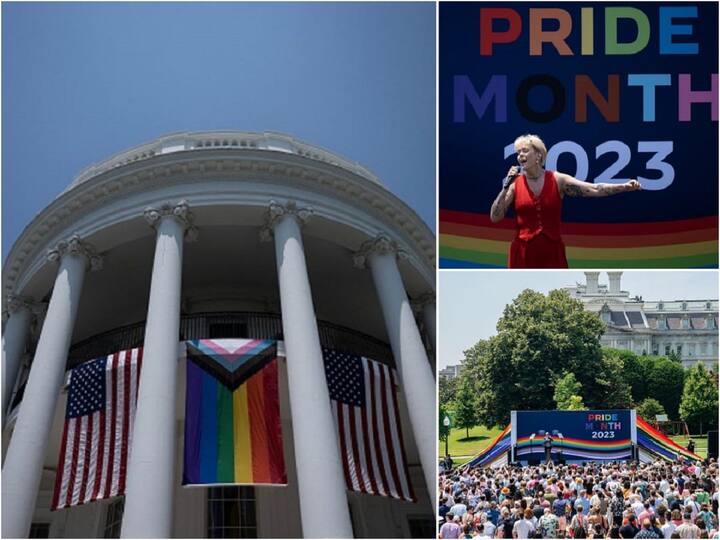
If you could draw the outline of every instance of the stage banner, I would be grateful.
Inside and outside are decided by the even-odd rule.
[[[514,427],[516,438],[515,459],[522,461],[533,459],[544,461],[546,433],[551,437],[551,453],[554,460],[563,459],[570,461],[575,460],[624,460],[632,458],[632,430],[630,410],[589,410],[585,411],[516,411],[516,419]]]
[[[718,267],[718,30],[718,6],[717,2],[551,3],[440,2],[439,29],[439,197],[440,267],[505,267],[509,244],[516,234],[512,211],[499,223],[490,222],[490,207],[510,166],[517,164],[513,143],[523,133],[540,135],[548,149],[546,166],[588,182],[620,184],[637,177],[643,190],[599,198],[564,198],[562,232],[570,268],[623,268]]]

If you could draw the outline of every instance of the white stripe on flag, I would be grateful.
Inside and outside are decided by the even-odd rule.
[[[73,462],[74,436],[78,421],[75,417],[67,421],[68,424],[66,450],[63,462],[62,482],[59,497],[58,508],[66,507],[66,501],[68,493],[70,476],[73,469]]]
[[[363,364],[365,379],[366,403],[365,407],[366,411],[366,422],[369,440],[368,442],[371,456],[372,474],[378,488],[379,493],[385,497],[387,494],[387,488],[383,482],[378,463],[378,458],[375,445],[377,427],[373,422],[373,417],[374,403],[371,392],[375,379],[373,367],[366,358],[362,359]]]
[[[135,381],[137,381],[138,357],[139,349],[132,349],[132,361],[130,371],[130,396],[127,441],[127,445],[128,449],[127,454],[127,461],[129,464],[130,458],[130,453],[132,449],[132,440],[134,424],[135,408],[136,408],[137,386]]]
[[[368,464],[366,462],[365,443],[364,438],[362,416],[361,408],[357,407],[353,407],[355,425],[355,429],[358,449],[360,468],[362,477],[361,480],[364,486],[364,491],[372,494],[373,491],[369,476]]]
[[[120,353],[118,361],[118,368],[113,371],[117,386],[115,420],[114,430],[115,444],[115,449],[113,454],[111,496],[119,494],[119,478],[122,450],[123,435],[122,432],[124,408],[125,391],[124,384],[124,368],[126,361],[126,356],[125,351]]]
[[[112,409],[112,380],[113,372],[112,368],[113,360],[113,355],[109,355],[106,360],[106,386],[105,425],[102,461],[101,478],[98,498],[104,498],[108,482],[108,463],[111,437],[113,437],[112,422],[113,418]]]
[[[381,383],[382,373],[378,363],[374,362],[373,370],[376,375],[374,383],[375,403],[375,410],[377,425],[377,430],[381,454],[383,470],[388,483],[388,489],[391,496],[398,498],[399,496],[393,477],[393,472],[389,458],[387,444],[388,442],[385,436],[385,426],[383,412],[384,409],[382,401],[382,385]]]
[[[360,485],[356,468],[356,460],[354,455],[351,432],[350,430],[349,405],[342,404],[341,408],[342,418],[342,426],[344,433],[345,447],[346,445],[345,453],[348,465],[349,472],[353,488],[356,491],[360,491]]]
[[[90,456],[90,461],[89,465],[85,491],[84,503],[88,502],[91,500],[95,486],[96,470],[98,463],[99,430],[101,413],[97,411],[91,415],[92,425],[92,436]]]
[[[71,504],[74,505],[78,504],[81,487],[83,479],[83,473],[85,458],[87,439],[88,416],[80,416],[79,437],[79,443],[76,451],[77,455],[77,460],[75,470],[75,475],[71,500]]]
[[[404,463],[402,452],[402,447],[398,431],[398,420],[395,415],[396,413],[394,403],[394,398],[393,393],[395,392],[394,383],[390,370],[387,366],[383,366],[386,379],[386,390],[388,406],[388,417],[392,440],[391,446],[395,456],[395,463],[396,463],[400,480],[403,498],[411,501],[410,491],[406,479]]]

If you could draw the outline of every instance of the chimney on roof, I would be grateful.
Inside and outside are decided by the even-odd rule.
[[[619,294],[621,289],[621,278],[622,272],[607,272],[609,280],[609,294]]]
[[[586,279],[586,294],[598,294],[598,286],[599,272],[584,272]]]

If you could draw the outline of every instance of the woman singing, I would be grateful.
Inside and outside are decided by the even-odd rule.
[[[495,224],[506,215],[509,206],[514,205],[517,234],[511,245],[508,260],[508,268],[568,268],[564,244],[560,235],[562,197],[602,197],[641,189],[639,182],[635,179],[623,184],[587,183],[561,172],[544,170],[547,148],[537,135],[526,134],[517,138],[514,144],[520,166],[512,166],[509,170],[502,189],[492,205],[490,217]]]

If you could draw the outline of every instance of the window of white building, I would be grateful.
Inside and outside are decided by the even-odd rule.
[[[120,538],[121,527],[124,510],[124,496],[108,504],[106,515],[104,534],[104,538]]]
[[[688,346],[687,350],[689,358],[690,357],[695,356],[695,350],[696,346],[695,343],[689,343]]]
[[[682,344],[678,344],[676,347],[676,353],[678,357],[682,357],[682,352],[683,348]]]
[[[665,344],[665,354],[666,356],[670,355],[671,351],[671,345],[669,344]]]
[[[207,538],[257,538],[257,525],[254,488],[246,486],[208,488],[208,521]]]

